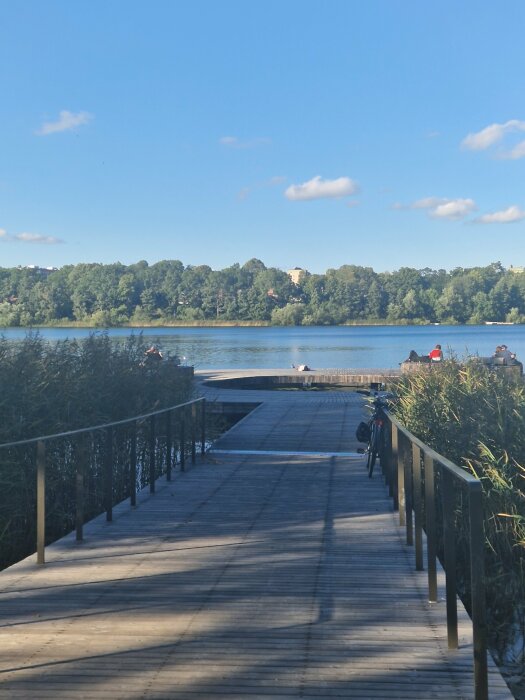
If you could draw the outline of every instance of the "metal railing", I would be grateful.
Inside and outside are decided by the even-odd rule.
[[[196,461],[197,443],[200,439],[200,453],[204,454],[206,447],[206,399],[200,398],[183,403],[118,421],[30,439],[0,444],[0,459],[7,450],[35,450],[30,458],[36,468],[36,548],[38,565],[45,564],[46,524],[46,467],[53,457],[52,449],[58,445],[62,456],[67,455],[75,470],[75,484],[74,488],[75,512],[74,517],[77,543],[82,541],[85,516],[86,480],[90,478],[103,482],[101,498],[103,505],[96,513],[92,512],[90,518],[106,511],[106,521],[111,522],[113,515],[113,505],[129,497],[131,506],[135,506],[137,491],[148,484],[150,493],[154,494],[156,479],[163,474],[170,482],[173,469],[178,462],[181,471],[185,471],[187,455],[193,465]],[[121,465],[120,488],[116,488],[114,481],[116,462]],[[88,466],[92,466],[94,474],[88,472]],[[140,443],[142,448],[139,456],[137,447]]]
[[[426,542],[429,602],[437,602],[437,563],[438,555],[445,572],[448,649],[458,649],[458,622],[457,609],[458,583],[463,593],[470,590],[470,612],[473,630],[475,700],[488,700],[487,651],[487,634],[485,608],[484,543],[482,488],[479,480],[438,453],[411,434],[394,416],[385,411],[387,430],[383,432],[385,439],[382,448],[381,467],[396,509],[399,513],[399,523],[406,528],[406,543],[414,546],[416,570],[424,570],[423,532],[426,532]],[[461,553],[468,551],[468,571],[461,571],[458,582],[458,549]]]

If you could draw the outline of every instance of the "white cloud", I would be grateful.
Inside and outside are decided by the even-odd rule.
[[[29,243],[52,245],[59,244],[63,243],[64,241],[58,238],[51,236],[46,236],[27,232],[23,232],[14,236],[15,239],[22,242]]]
[[[394,205],[394,209],[402,209],[406,208],[413,209],[426,209],[432,218],[454,220],[458,220],[462,219],[476,209],[475,201],[469,198],[459,198],[455,199],[432,197],[428,197],[416,201],[407,207],[399,204]]]
[[[323,180],[319,175],[306,182],[298,185],[292,185],[285,190],[285,197],[292,201],[304,201],[325,198],[338,198],[350,196],[358,192],[358,186],[356,182],[347,177],[342,177],[332,180]]]
[[[505,151],[499,154],[499,158],[504,159],[516,160],[525,157],[525,141],[522,141],[517,144],[509,151]]]
[[[14,242],[31,243],[52,245],[65,243],[64,241],[58,238],[51,236],[47,236],[27,232],[23,232],[19,234],[11,235],[5,229],[0,229],[0,242]]]
[[[474,223],[486,224],[501,223],[513,223],[525,219],[525,211],[520,209],[517,205],[512,205],[506,209],[483,215],[475,219]]]
[[[70,130],[88,123],[93,119],[92,115],[86,112],[73,113],[66,110],[60,111],[58,120],[51,122],[45,122],[36,133],[39,135],[47,135]]]
[[[459,220],[464,218],[477,208],[473,199],[454,199],[440,204],[430,211],[430,215],[434,218],[445,218],[451,220]]]
[[[409,208],[418,209],[434,209],[440,205],[448,203],[450,200],[445,198],[430,197],[424,198],[413,203]]]
[[[485,150],[496,143],[500,142],[507,133],[518,132],[525,131],[525,121],[515,120],[510,120],[502,124],[495,123],[490,125],[478,132],[468,134],[461,143],[462,148],[469,150]]]
[[[253,148],[258,146],[271,144],[271,139],[262,137],[258,137],[250,140],[241,140],[234,136],[224,136],[219,139],[219,143],[224,146],[235,149],[246,149]]]

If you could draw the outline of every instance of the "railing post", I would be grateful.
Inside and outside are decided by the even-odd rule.
[[[84,504],[85,498],[84,485],[84,476],[86,472],[87,452],[87,447],[88,435],[81,434],[78,444],[76,467],[76,542],[83,542]]]
[[[424,457],[425,481],[425,504],[426,524],[427,546],[427,558],[429,602],[437,602],[437,568],[436,564],[437,550],[436,544],[437,540],[436,518],[435,497],[435,468],[434,461],[429,455],[425,454]]]
[[[44,441],[37,441],[36,461],[37,471],[37,565],[45,565],[45,472],[46,450]]]
[[[397,482],[398,486],[397,490],[398,494],[399,523],[400,527],[406,524],[405,488],[405,452],[406,452],[404,444],[405,440],[403,434],[398,432],[397,431],[398,445],[397,474]]]
[[[471,585],[471,604],[473,631],[474,667],[475,700],[488,700],[487,651],[486,604],[485,595],[483,507],[481,482],[469,483],[469,522]]]
[[[197,406],[194,401],[191,405],[191,461],[194,465],[196,461],[196,432],[197,410]]]
[[[415,555],[416,571],[423,571],[423,513],[422,492],[421,469],[421,449],[414,443],[412,443],[412,466],[413,482],[415,533]]]
[[[181,471],[185,471],[185,417],[186,411],[185,407],[180,410],[181,415],[180,420],[180,457]]]
[[[106,521],[111,523],[112,519],[113,484],[113,427],[108,427],[105,432],[106,433],[105,456],[105,490],[106,512]]]
[[[137,478],[137,422],[134,420],[131,425],[130,438],[130,475],[129,479],[130,489],[130,504],[132,507],[136,506]]]
[[[171,411],[167,410],[165,417],[166,445],[166,480],[171,482],[172,460],[172,437],[171,426],[172,428]]]
[[[447,622],[448,649],[458,649],[457,609],[456,590],[456,560],[454,514],[454,507],[455,503],[452,479],[446,468],[442,466],[441,473],[443,512],[444,546],[444,553],[446,581],[446,600]]]
[[[206,443],[206,399],[202,397],[201,402],[201,455],[205,455]]]
[[[156,440],[156,427],[155,414],[150,417],[149,444],[149,482],[150,480],[149,489],[151,494],[155,493],[155,482],[156,460],[155,450]]]
[[[404,467],[404,479],[405,501],[406,535],[406,544],[411,546],[414,544],[413,529],[413,470],[411,444],[410,439],[404,434],[403,439]]]
[[[390,465],[391,469],[391,479],[393,490],[393,504],[394,510],[399,510],[399,488],[398,479],[396,473],[398,469],[399,459],[398,430],[397,426],[391,420],[391,461]]]

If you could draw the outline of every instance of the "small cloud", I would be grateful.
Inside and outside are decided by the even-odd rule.
[[[64,243],[64,241],[58,238],[51,236],[46,236],[27,232],[23,232],[14,236],[13,238],[18,241],[35,244],[55,245]]]
[[[426,209],[430,217],[439,219],[458,220],[462,219],[476,209],[474,200],[467,198],[468,199],[459,198],[455,199],[432,197],[428,197],[416,201],[408,206],[396,204],[392,207],[396,209]]]
[[[60,244],[64,243],[64,241],[58,238],[51,236],[43,236],[43,235],[26,232],[14,235],[8,234],[6,230],[0,228],[0,242],[14,242],[31,243],[51,245]]]
[[[485,150],[491,146],[501,141],[507,133],[518,132],[525,131],[525,121],[515,120],[510,120],[502,124],[496,123],[490,125],[478,132],[468,134],[461,143],[461,147],[467,150]]]
[[[433,209],[443,204],[450,202],[451,200],[445,198],[429,197],[418,200],[411,205],[410,204],[410,208],[415,209]]]
[[[517,144],[509,151],[504,151],[497,156],[502,159],[516,160],[525,157],[525,141],[522,141]]]
[[[434,139],[439,137],[441,136],[441,132],[436,130],[434,130],[426,133],[426,138],[430,139]]]
[[[219,139],[220,144],[230,148],[237,149],[248,149],[263,145],[267,145],[271,144],[271,139],[260,137],[249,140],[243,141],[234,136],[224,136]]]
[[[350,196],[358,192],[358,186],[356,182],[347,177],[343,177],[332,180],[323,180],[319,175],[306,182],[298,185],[292,185],[285,190],[285,197],[292,201],[305,201],[326,198],[338,198]]]
[[[456,199],[440,204],[430,211],[430,216],[433,218],[443,218],[451,220],[459,220],[464,218],[477,208],[473,199]]]
[[[70,130],[88,123],[93,119],[92,115],[86,112],[73,113],[63,109],[59,114],[58,120],[51,122],[45,122],[36,133],[39,135],[46,135]]]
[[[473,221],[473,223],[486,224],[514,223],[525,219],[525,211],[520,209],[517,205],[513,205],[504,210],[498,211],[480,216]]]

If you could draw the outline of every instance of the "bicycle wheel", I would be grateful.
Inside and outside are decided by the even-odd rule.
[[[371,432],[370,439],[368,445],[367,469],[369,477],[371,477],[373,472],[373,468],[375,464],[376,458],[376,438],[377,428],[374,422],[371,427]]]
[[[368,463],[368,474],[370,479],[373,473],[373,469],[375,465],[377,457],[379,456],[379,452],[381,435],[381,426],[375,423],[372,430],[371,443],[371,448],[369,452]]]

